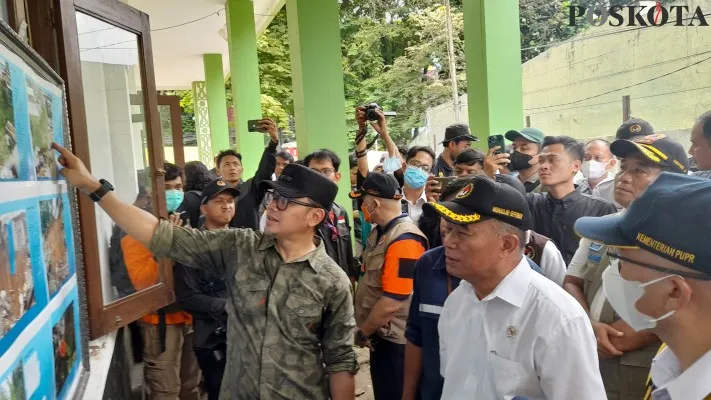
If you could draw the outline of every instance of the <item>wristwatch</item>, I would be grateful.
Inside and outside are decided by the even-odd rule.
[[[113,185],[104,179],[100,179],[99,182],[102,185],[94,192],[89,194],[89,197],[95,202],[97,202],[110,191],[114,191]]]

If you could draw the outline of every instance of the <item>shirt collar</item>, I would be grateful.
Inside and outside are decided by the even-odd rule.
[[[451,167],[443,157],[441,153],[438,157],[437,162],[439,164],[440,168],[444,169],[448,171],[453,171],[453,167]]]
[[[581,192],[577,190],[573,190],[570,194],[566,195],[563,199],[556,199],[551,196],[549,192],[547,195],[548,199],[553,202],[569,205],[573,203],[578,200],[581,196]]]
[[[651,368],[651,374],[654,384],[658,387],[657,391],[666,391],[672,399],[702,400],[711,393],[711,382],[708,378],[708,372],[711,368],[711,350],[707,351],[703,356],[694,363],[686,370],[682,372],[680,366],[679,361],[674,353],[667,346],[655,359]]]
[[[499,298],[504,301],[518,308],[521,308],[528,290],[528,287],[534,273],[524,255],[517,265],[497,286],[488,296],[481,300],[481,302],[491,301],[495,298]],[[474,289],[469,284],[471,294],[477,299]]]
[[[415,206],[426,203],[427,201],[426,192],[423,188],[421,195],[420,196],[414,203],[409,201],[406,197],[403,196],[403,200],[404,199],[410,204],[414,206]]]
[[[320,259],[322,255],[326,255],[324,245],[322,240],[315,236],[315,238],[318,242],[315,249],[298,259],[292,261],[289,263],[297,263],[306,261],[309,266],[317,273],[321,272],[322,268],[320,264]],[[274,251],[277,252],[276,246],[276,241],[274,235],[270,234],[264,234],[261,239],[257,249],[260,251],[265,251],[270,248],[274,248]]]

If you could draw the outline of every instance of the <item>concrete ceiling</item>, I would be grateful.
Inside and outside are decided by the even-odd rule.
[[[222,53],[225,76],[229,75],[228,45],[224,37],[226,33],[225,7],[224,0],[123,0],[128,4],[150,15],[151,35],[157,90],[190,89],[192,81],[204,80],[204,72],[202,55],[206,53]],[[257,36],[261,35],[284,3],[284,0],[254,0],[255,23]],[[115,46],[127,47],[123,44]]]

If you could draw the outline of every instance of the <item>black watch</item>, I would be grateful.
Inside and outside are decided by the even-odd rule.
[[[89,194],[89,197],[95,202],[97,202],[109,192],[114,190],[113,185],[104,179],[100,179],[99,182],[102,185],[94,192]]]

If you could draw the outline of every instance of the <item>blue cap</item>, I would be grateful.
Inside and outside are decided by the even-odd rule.
[[[708,243],[708,234],[711,223],[711,214],[708,209],[711,202],[711,180],[676,173],[662,172],[655,182],[650,186],[640,198],[634,201],[625,213],[600,217],[581,217],[575,224],[575,231],[581,236],[613,247],[643,249],[676,263],[706,274],[711,274],[711,247]]]

